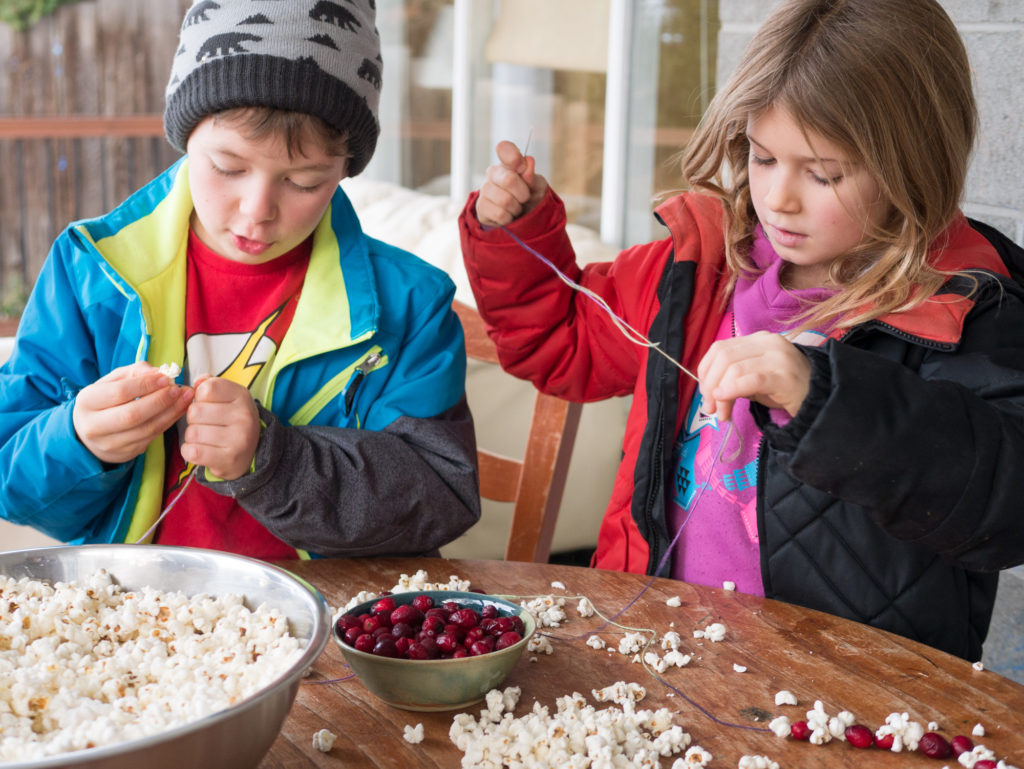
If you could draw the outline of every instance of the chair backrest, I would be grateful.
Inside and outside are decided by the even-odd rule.
[[[501,455],[480,447],[486,436],[477,435],[481,498],[514,504],[513,517],[505,554],[505,560],[547,562],[563,494],[574,441],[583,405],[538,392],[536,396],[524,455],[521,460]],[[495,345],[486,333],[485,324],[475,309],[455,300],[453,306],[462,323],[465,334],[467,357],[499,366]]]

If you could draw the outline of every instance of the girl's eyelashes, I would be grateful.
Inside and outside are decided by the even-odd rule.
[[[752,161],[757,165],[766,166],[773,164],[776,160],[774,158],[766,157],[762,157],[751,151],[750,157]]]

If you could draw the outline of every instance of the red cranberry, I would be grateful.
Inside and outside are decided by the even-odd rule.
[[[983,759],[978,761],[974,765],[974,769],[998,769],[998,763],[994,760],[987,759]]]
[[[482,627],[477,626],[469,629],[466,633],[464,642],[468,645],[485,637],[486,633]]]
[[[356,639],[360,636],[364,634],[362,627],[358,626],[354,626],[346,629],[343,636],[346,643],[354,646]]]
[[[390,614],[390,620],[392,624],[403,623],[414,625],[421,623],[424,618],[423,613],[413,605],[407,604],[395,608]]]
[[[384,626],[380,626],[374,630],[371,634],[375,638],[379,638],[386,635],[391,635],[391,628]]]
[[[853,747],[861,749],[871,747],[874,740],[874,736],[871,730],[866,726],[859,724],[855,724],[845,728],[845,738]]]
[[[367,633],[372,633],[379,628],[384,627],[384,623],[385,619],[383,615],[375,615],[370,617],[363,622],[363,630]]]
[[[509,631],[498,636],[495,645],[495,650],[500,650],[512,646],[522,640],[522,636],[517,631]]]
[[[405,636],[395,638],[395,646],[398,652],[398,657],[405,657],[411,645],[412,641],[411,637],[403,637]]]
[[[929,732],[924,734],[919,742],[918,749],[927,756],[932,758],[941,759],[946,758],[952,755],[952,748],[948,740],[944,737],[934,732]]]
[[[450,623],[445,626],[443,632],[454,637],[460,642],[464,640],[466,632],[467,631],[460,626],[454,623]]]
[[[493,637],[487,637],[474,641],[469,645],[468,649],[471,656],[479,656],[490,653],[494,649],[493,642]],[[491,640],[491,644],[487,642]]]
[[[488,604],[481,608],[480,613],[481,617],[490,619],[499,616],[498,607],[492,604]]]
[[[426,617],[438,617],[442,622],[447,623],[450,612],[449,612],[442,607],[433,607],[424,612]]]
[[[399,654],[396,643],[393,637],[387,635],[379,638],[371,651],[374,655],[394,658],[399,656]]]
[[[423,594],[418,594],[412,600],[411,605],[418,609],[420,611],[425,613],[425,612],[433,607],[433,600],[430,596]]]
[[[469,656],[469,653],[466,648],[462,646],[458,646],[451,654],[451,658],[464,658]]]
[[[461,609],[462,608],[457,602],[453,601],[447,601],[442,603],[442,608],[446,610],[450,614]]]
[[[376,642],[375,637],[370,634],[363,634],[358,637],[353,644],[354,648],[362,652],[371,653],[374,647]]]
[[[408,638],[415,635],[415,631],[412,625],[407,623],[397,623],[392,626],[390,632],[396,639],[404,637]]]
[[[890,734],[887,734],[882,736],[875,736],[875,746],[884,750],[891,750],[894,742],[894,735]]]
[[[440,652],[447,654],[452,654],[459,645],[458,639],[454,636],[447,633],[443,633],[435,637],[436,645]]]
[[[395,609],[396,604],[393,597],[388,596],[381,598],[372,605],[371,613],[376,614],[389,613]]]
[[[959,757],[960,753],[972,751],[974,747],[973,741],[970,738],[963,735],[957,735],[951,741],[951,749],[954,757]]]
[[[450,617],[450,622],[456,624],[465,629],[469,629],[475,627],[479,624],[479,616],[473,609],[467,608],[463,608],[452,613]]]
[[[443,631],[446,623],[440,618],[436,616],[426,616],[423,621],[421,627],[421,632],[429,632],[435,636]]]
[[[525,635],[525,623],[519,615],[512,617],[513,623],[513,629],[521,635]]]
[[[511,631],[516,629],[515,623],[512,617],[504,616],[494,620],[494,624],[498,634],[500,634]]]
[[[357,619],[354,615],[348,614],[344,614],[339,617],[336,624],[339,633],[343,635],[350,627],[361,627],[361,621]]]
[[[790,729],[792,738],[801,741],[808,740],[811,734],[811,730],[806,721],[801,720],[792,723]]]

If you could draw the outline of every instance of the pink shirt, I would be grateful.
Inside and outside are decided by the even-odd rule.
[[[675,468],[669,505],[669,531],[677,537],[671,574],[676,579],[717,587],[731,580],[741,592],[763,595],[757,521],[756,496],[760,434],[751,414],[749,400],[741,399],[734,404],[732,423],[721,423],[701,412],[702,400],[698,391],[693,398],[674,447]],[[824,289],[786,290],[779,283],[781,261],[759,228],[752,254],[755,263],[766,271],[752,280],[739,280],[716,340],[766,330],[781,333],[798,324],[791,319],[808,302],[818,301],[832,293]],[[824,334],[806,331],[796,340],[799,344],[817,346],[825,342]],[[784,412],[771,412],[778,423],[788,418]]]

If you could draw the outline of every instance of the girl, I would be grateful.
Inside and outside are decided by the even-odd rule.
[[[736,72],[713,101],[683,159],[683,173],[692,191],[666,201],[655,211],[671,237],[625,250],[614,262],[577,267],[566,236],[564,207],[528,158],[504,141],[481,189],[470,197],[460,222],[464,256],[479,306],[507,369],[555,395],[582,401],[633,394],[617,481],[599,535],[593,566],[664,575],[715,586],[734,580],[740,589],[863,621],[970,659],[979,659],[993,606],[999,570],[1024,561],[1024,472],[1024,297],[996,248],[1012,254],[1012,244],[989,231],[992,244],[958,211],[977,123],[968,60],[959,34],[936,0],[789,0],[776,10],[752,40]],[[608,304],[611,311],[658,343],[658,352],[628,342],[599,305],[561,282],[527,245]]]

